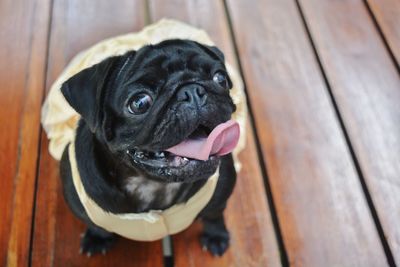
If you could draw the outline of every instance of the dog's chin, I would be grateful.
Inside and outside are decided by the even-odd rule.
[[[179,182],[190,183],[208,178],[215,173],[218,167],[220,160],[219,156],[211,156],[205,161],[187,158],[175,155],[169,152],[164,151],[160,152],[154,152],[136,149],[137,150],[129,150],[128,155],[129,153],[130,160],[133,167],[143,172],[147,175],[161,181],[168,182]]]

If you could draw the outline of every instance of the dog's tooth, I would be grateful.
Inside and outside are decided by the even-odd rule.
[[[185,157],[183,157],[181,162],[181,166],[185,166],[189,163],[189,159]]]
[[[182,159],[182,157],[180,156],[174,156],[174,161],[180,162]]]
[[[165,153],[163,152],[155,152],[155,157],[160,158],[164,158],[165,157]]]
[[[177,167],[181,165],[182,159],[182,157],[178,156],[174,156],[172,160],[171,164],[173,167]]]
[[[134,155],[135,157],[139,158],[143,158],[144,157],[144,153],[141,151],[136,151]]]

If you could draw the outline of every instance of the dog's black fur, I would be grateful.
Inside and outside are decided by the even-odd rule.
[[[77,164],[85,190],[92,199],[105,210],[115,213],[143,212],[154,209],[165,209],[175,204],[185,202],[200,189],[211,175],[219,168],[219,178],[216,190],[211,200],[198,216],[204,221],[204,229],[201,239],[202,245],[215,255],[223,255],[229,244],[229,234],[224,224],[223,212],[236,180],[236,175],[231,154],[221,157],[212,156],[206,161],[193,160],[179,161],[173,156],[156,157],[155,153],[166,149],[179,143],[190,135],[199,130],[209,132],[219,124],[229,120],[235,108],[229,93],[232,84],[226,71],[222,52],[215,47],[206,46],[189,40],[168,40],[155,45],[150,45],[123,55],[112,57],[78,73],[63,84],[62,92],[69,103],[82,117],[77,130],[75,143]],[[81,251],[90,254],[107,251],[114,241],[114,235],[97,226],[90,220],[83,207],[73,185],[68,152],[65,148],[60,165],[64,196],[74,214],[89,226],[81,242]],[[147,185],[151,190],[152,196],[144,195],[140,188]],[[143,106],[142,99],[151,101]],[[135,180],[138,176],[142,180]]]

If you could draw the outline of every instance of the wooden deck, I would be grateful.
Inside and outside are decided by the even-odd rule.
[[[141,243],[121,239],[107,255],[88,258],[79,254],[79,235],[85,228],[67,208],[61,194],[57,163],[48,154],[46,137],[40,126],[40,108],[49,87],[72,57],[81,50],[105,38],[141,29],[145,25],[164,17],[176,18],[205,29],[225,53],[228,61],[239,66],[245,81],[250,110],[247,149],[240,155],[244,166],[238,178],[238,183],[225,215],[232,234],[232,245],[222,258],[214,258],[201,250],[198,241],[199,223],[173,237],[175,267],[274,266],[400,266],[400,0],[225,0],[147,0],[24,0],[1,0],[0,5],[0,184],[0,266],[163,266],[161,242]]]

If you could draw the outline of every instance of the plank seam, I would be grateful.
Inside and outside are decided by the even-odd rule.
[[[24,77],[24,82],[22,94],[23,98],[21,106],[19,109],[19,120],[18,127],[17,146],[15,167],[15,171],[12,179],[13,183],[12,192],[13,192],[11,205],[10,218],[12,220],[15,212],[14,208],[16,204],[16,200],[17,198],[16,193],[20,179],[22,153],[23,133],[24,115],[27,107],[27,103],[30,102],[26,98],[29,93],[29,88],[28,90],[30,76],[29,67],[30,63],[32,59],[33,29],[34,23],[36,16],[37,2],[35,2],[33,6],[32,12],[33,12],[29,21],[30,25],[29,42],[29,50],[27,58],[25,63],[27,67]],[[5,265],[9,264],[8,260],[9,256],[9,249],[11,240],[9,239],[7,243],[7,251],[5,261]],[[11,237],[12,226],[8,234],[8,238],[12,238]]]
[[[28,266],[32,266],[33,248],[34,235],[36,214],[38,180],[40,172],[41,153],[42,137],[43,129],[39,126],[39,137],[37,151],[38,151],[38,155],[36,163],[36,168],[34,188],[33,206],[32,215],[31,228],[29,249],[28,262]],[[42,87],[43,92],[41,101],[42,105],[46,96],[46,83],[49,64],[50,45],[51,29],[53,17],[54,0],[50,0],[49,12],[49,16],[47,28],[46,45],[46,59],[44,69],[43,80],[44,78],[43,89]]]
[[[150,9],[150,4],[149,0],[144,0],[144,21],[145,25],[149,25],[153,20],[152,15],[150,11],[151,7]]]
[[[223,3],[225,11],[228,28],[233,47],[234,52],[238,65],[239,72],[243,80],[250,120],[250,124],[254,134],[257,156],[262,175],[268,203],[276,240],[278,245],[280,256],[281,263],[283,267],[290,266],[286,250],[276,209],[269,180],[269,177],[264,156],[261,147],[257,130],[257,126],[254,117],[254,113],[249,98],[247,90],[247,83],[245,79],[244,73],[240,58],[240,55],[233,26],[232,19],[230,15],[228,5],[226,0],[224,0]]]
[[[13,179],[13,197],[11,214],[10,218],[13,219],[14,214],[15,210],[14,209],[16,202],[17,196],[15,195],[18,187],[18,185],[21,179],[20,175],[21,169],[22,152],[23,134],[23,127],[25,114],[27,106],[29,101],[25,99],[22,103],[20,115],[20,120],[18,128],[18,138],[17,149],[16,164],[15,173]],[[29,48],[28,56],[26,62],[27,67],[27,71],[24,76],[24,87],[22,95],[26,97],[29,93],[28,87],[31,78],[30,75],[30,65],[32,58],[32,48],[34,36],[34,24],[37,14],[37,8],[38,4],[36,1],[33,6],[32,13],[33,13],[30,19]],[[10,246],[11,240],[8,240],[7,251],[5,261],[5,266],[7,266],[13,263],[8,262],[9,258],[10,251]],[[33,219],[33,203],[32,205],[31,221]],[[38,137],[40,140],[40,127],[38,130]],[[12,234],[13,228],[11,227],[10,231],[9,236]],[[32,238],[31,231],[30,232],[29,240],[33,239]],[[28,246],[28,256],[30,253],[30,246]],[[37,151],[37,159],[39,156],[39,151]],[[33,202],[35,197],[33,193]],[[39,139],[38,144],[39,146]]]
[[[398,74],[400,74],[400,62],[397,62],[396,56],[394,54],[392,50],[382,29],[381,28],[377,19],[367,0],[362,0],[367,11],[377,32],[380,37],[383,44],[385,48],[388,53],[391,60],[393,64],[396,69]]]
[[[173,238],[169,236],[163,238],[163,240],[158,242],[162,242],[162,246],[163,256],[162,254],[163,260],[163,266],[166,267],[174,267],[175,258],[175,254],[173,242]],[[152,23],[153,21],[153,17],[151,11],[150,0],[144,0],[144,23],[146,26]],[[168,250],[168,253],[165,252]]]
[[[333,107],[335,112],[336,117],[338,121],[344,137],[348,149],[355,168],[366,200],[377,231],[386,256],[387,261],[390,267],[394,267],[396,266],[394,258],[387,241],[385,235],[383,228],[379,219],[378,214],[367,186],[364,175],[352,144],[343,119],[338,105],[335,99],[332,88],[329,82],[326,72],[324,68],[321,60],[316,46],[302,8],[299,0],[295,0],[296,5],[301,18],[302,23],[305,30],[313,51],[316,61],[318,65]]]

